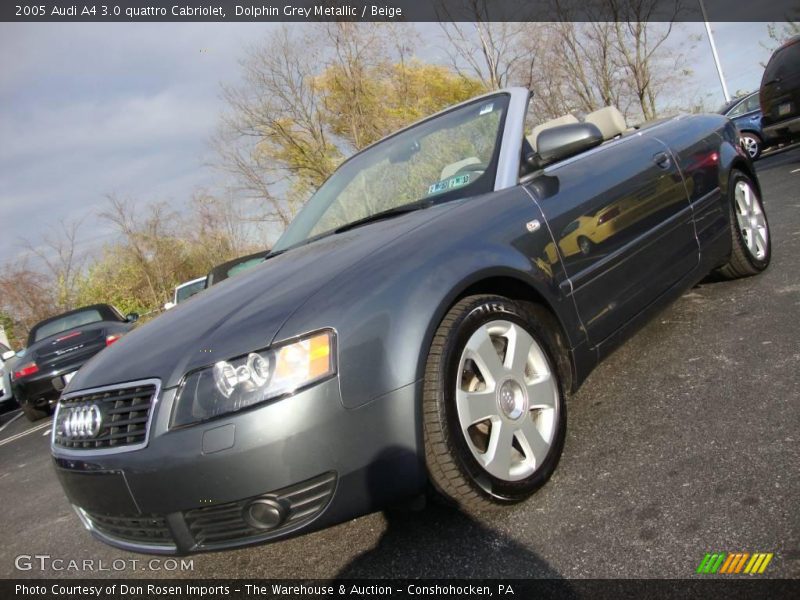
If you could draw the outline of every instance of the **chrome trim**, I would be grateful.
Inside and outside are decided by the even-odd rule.
[[[148,445],[153,421],[161,394],[161,379],[154,378],[121,383],[75,391],[62,395],[58,402],[53,419],[50,444],[52,455],[60,457],[76,458],[92,456],[118,454],[142,449]],[[132,388],[147,385],[154,385],[155,389],[148,418],[145,427],[145,439],[141,443],[109,448],[99,448],[78,450],[65,448],[57,445],[55,441],[59,415],[63,401],[74,397]]]
[[[91,518],[85,510],[76,505],[72,506],[85,528],[95,537],[101,541],[115,547],[125,550],[137,552],[145,552],[155,554],[173,554],[177,552],[177,546],[175,543],[151,544],[134,542],[114,537],[102,532],[96,528]]]

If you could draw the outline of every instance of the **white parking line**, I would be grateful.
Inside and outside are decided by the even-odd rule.
[[[23,413],[19,410],[18,414],[11,419],[6,423],[1,426],[0,427],[0,431],[4,430],[6,427],[15,421],[22,416]]]
[[[800,168],[796,169],[795,169],[790,172],[791,174],[800,172]]]
[[[37,431],[39,431],[51,425],[51,421],[49,419],[48,421],[36,426],[32,428],[9,437],[2,440],[0,440],[0,446],[3,446],[11,442],[21,438]]]
[[[50,434],[52,430],[48,428],[43,432],[42,437],[44,437]]]

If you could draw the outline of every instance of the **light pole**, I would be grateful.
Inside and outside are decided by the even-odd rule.
[[[731,99],[728,91],[724,76],[711,29],[706,12],[703,0],[698,0],[702,12],[703,18],[715,65],[722,88],[725,100],[727,103]]]

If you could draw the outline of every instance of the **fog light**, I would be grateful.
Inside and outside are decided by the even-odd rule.
[[[251,526],[257,529],[268,530],[276,528],[283,523],[286,515],[284,507],[276,500],[264,498],[260,498],[249,503],[243,510],[243,519]]]

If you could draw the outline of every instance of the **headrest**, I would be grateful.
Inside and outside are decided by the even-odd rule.
[[[627,125],[623,115],[615,106],[608,106],[588,114],[585,118],[585,122],[591,123],[597,126],[601,132],[604,140],[609,140],[623,133],[627,130]]]
[[[578,119],[571,114],[567,114],[538,125],[534,127],[531,133],[527,138],[534,151],[536,150],[536,139],[541,131],[557,126],[569,124],[578,123]]]
[[[443,168],[440,176],[440,180],[448,179],[464,167],[474,164],[480,164],[480,160],[476,157],[470,157],[447,165]]]

